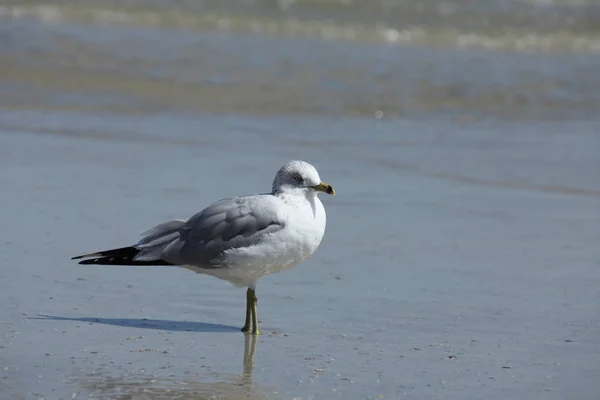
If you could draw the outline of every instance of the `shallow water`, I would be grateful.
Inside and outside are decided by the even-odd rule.
[[[74,4],[63,2],[41,5],[33,2],[18,6],[4,6],[0,15],[0,64],[0,100],[4,108],[63,110],[133,114],[175,111],[272,115],[324,115],[346,117],[429,118],[433,115],[469,120],[487,117],[515,120],[531,119],[574,120],[594,118],[600,108],[600,57],[597,51],[568,48],[528,49],[516,47],[483,52],[479,47],[454,44],[418,46],[419,42],[399,45],[361,40],[346,40],[259,30],[254,33],[182,26],[139,24],[125,17],[117,18],[121,13],[142,12],[134,1],[128,8],[113,10],[103,2]],[[114,16],[115,22],[107,24],[103,19],[72,16],[69,9],[81,9]],[[487,28],[515,33],[517,16]],[[305,27],[305,8],[297,6],[278,19],[294,16]],[[348,23],[347,10],[334,8],[340,13],[331,16],[330,24]],[[572,15],[576,28],[595,14],[591,12],[579,19]],[[361,8],[353,13],[366,23],[371,19]],[[572,44],[584,39],[572,38],[566,41]],[[191,18],[194,9],[182,14]],[[549,22],[541,13],[537,19]],[[33,14],[20,9],[39,10]],[[595,32],[582,29],[582,35]],[[521,3],[514,9],[523,12]]]
[[[387,13],[358,1],[344,9],[341,2],[248,3],[214,2],[182,2],[159,23],[147,17],[165,5],[130,2],[117,12],[108,2],[63,2],[4,5],[0,30],[0,184],[2,196],[0,243],[0,397],[32,398],[302,398],[591,399],[596,397],[600,332],[598,320],[600,185],[599,137],[600,59],[593,48],[560,47],[494,48],[430,42],[391,43],[367,36],[383,26],[399,28],[400,2]],[[220,197],[268,190],[275,170],[292,157],[312,161],[338,194],[324,199],[329,223],[323,245],[311,260],[287,272],[263,278],[258,285],[259,314],[264,334],[254,342],[237,331],[244,318],[244,292],[215,279],[172,268],[84,268],[68,260],[73,254],[135,242],[140,231],[168,218],[185,218]],[[535,20],[531,28],[540,36],[559,26],[591,40],[595,5],[578,2],[555,2],[555,6],[505,1],[474,11],[488,15],[492,28],[478,25],[477,19],[441,17],[430,1],[410,15],[481,34]],[[338,33],[350,26],[359,37],[326,35],[325,26]],[[571,26],[562,18],[542,18],[555,10],[571,14]],[[198,25],[180,26],[189,17]],[[293,31],[290,19],[303,22]],[[447,5],[463,10],[462,2]]]

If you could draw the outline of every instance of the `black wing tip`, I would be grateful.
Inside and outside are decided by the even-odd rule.
[[[79,265],[86,265],[93,264],[97,264],[100,259],[98,258],[93,258],[91,259],[86,259],[78,262]]]
[[[160,266],[175,265],[161,259],[158,260],[144,261],[135,260],[135,257],[141,250],[131,246],[127,247],[109,250],[77,256],[70,258],[73,260],[84,259],[78,262],[78,264],[83,265],[109,265],[132,266]]]
[[[77,263],[83,265],[101,265],[124,266],[163,266],[176,265],[161,259],[157,260],[146,261],[142,261],[134,260],[133,256],[99,256],[97,255],[92,258],[87,258],[82,260]]]
[[[141,251],[132,246],[127,246],[129,247],[125,247],[89,253],[71,257],[71,260],[86,259],[91,259],[96,261],[91,263],[91,260],[87,260],[86,264],[90,264],[95,263],[104,259],[112,261],[117,258],[122,259],[132,259]]]

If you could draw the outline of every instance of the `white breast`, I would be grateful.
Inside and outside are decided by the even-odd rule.
[[[311,256],[317,249],[323,237],[326,225],[326,215],[324,207],[320,200],[316,196],[312,202],[305,199],[290,201],[284,201],[285,207],[289,207],[288,217],[284,228],[268,237],[259,244],[248,248],[238,249],[227,255],[229,267],[210,270],[203,270],[202,272],[229,281],[234,284],[242,286],[253,286],[256,280],[265,275],[283,271],[292,267]]]

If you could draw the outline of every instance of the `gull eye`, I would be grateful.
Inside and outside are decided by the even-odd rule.
[[[294,174],[293,177],[293,179],[297,182],[301,182],[303,181],[302,177],[298,174]]]

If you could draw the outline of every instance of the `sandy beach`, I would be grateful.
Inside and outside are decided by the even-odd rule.
[[[273,132],[289,127],[276,141],[234,127],[265,123],[243,117],[226,132],[236,138],[234,145],[215,134],[197,135],[213,122],[189,117],[177,140],[144,140],[149,134],[143,121],[128,140],[3,130],[1,151],[3,196],[2,265],[2,392],[8,396],[68,398],[75,394],[100,398],[173,398],[168,390],[184,398],[210,396],[253,398],[365,398],[414,396],[424,398],[536,398],[593,398],[597,385],[598,327],[598,188],[594,175],[595,151],[591,144],[595,134],[525,133],[519,137],[531,151],[525,151],[503,132],[482,132],[470,126],[452,133],[452,141],[424,136],[418,124],[363,122],[381,131],[366,145],[360,134],[339,140],[302,137],[303,144],[289,145],[302,136],[295,121],[271,121]],[[68,258],[82,251],[133,242],[139,232],[164,219],[187,216],[214,199],[268,189],[273,169],[285,159],[306,154],[336,186],[338,197],[325,199],[330,221],[321,249],[311,260],[291,271],[265,278],[258,284],[264,334],[257,341],[253,365],[244,364],[245,336],[238,331],[244,312],[244,291],[212,278],[170,268],[81,267]],[[361,122],[320,121],[324,130],[344,132]],[[361,158],[366,146],[372,151],[401,157]],[[264,152],[244,152],[245,141],[258,141]],[[135,121],[116,117],[106,126],[133,126]],[[154,117],[150,125],[166,125],[169,117]],[[60,116],[66,129],[71,123],[68,115]],[[510,177],[527,171],[527,180]],[[540,168],[546,165],[560,165],[560,170]]]

